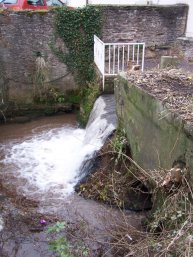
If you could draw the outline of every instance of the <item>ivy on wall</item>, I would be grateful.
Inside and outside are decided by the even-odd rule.
[[[93,59],[94,37],[94,35],[100,36],[101,29],[102,25],[102,8],[93,6],[87,6],[84,8],[71,9],[66,7],[56,9],[56,31],[59,36],[63,40],[65,44],[68,49],[68,53],[63,53],[56,49],[56,51],[60,58],[67,66],[70,72],[72,72],[77,82],[80,86],[84,86],[88,82],[93,81],[95,75]]]

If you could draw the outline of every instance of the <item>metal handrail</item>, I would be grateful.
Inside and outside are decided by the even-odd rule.
[[[102,75],[103,81],[103,91],[104,89],[105,76],[117,76],[120,71],[124,71],[128,70],[129,66],[129,65],[133,66],[137,65],[139,69],[144,72],[144,63],[145,47],[145,43],[137,43],[139,42],[133,43],[105,43],[101,40],[95,35],[94,38],[94,61]]]

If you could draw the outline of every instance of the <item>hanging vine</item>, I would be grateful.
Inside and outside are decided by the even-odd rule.
[[[102,24],[102,8],[93,6],[86,6],[85,8],[69,9],[68,7],[60,8],[56,9],[56,31],[59,36],[64,42],[69,52],[65,53],[56,48],[55,51],[60,58],[67,66],[70,72],[72,72],[77,82],[80,86],[84,86],[88,82],[93,81],[95,75],[93,58],[94,38],[95,33],[98,37],[100,35]]]

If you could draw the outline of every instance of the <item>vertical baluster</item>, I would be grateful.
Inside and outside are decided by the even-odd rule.
[[[113,75],[115,72],[115,45],[113,45]]]
[[[122,50],[123,51],[122,56],[122,71],[124,71],[124,46],[125,48],[124,44]]]
[[[110,68],[111,70],[111,53],[110,55],[111,46],[109,44],[109,75],[111,72]]]
[[[101,63],[103,63],[102,67],[103,79],[103,90],[104,92],[105,80],[105,45],[106,44],[102,43],[102,47],[103,57],[103,62]]]
[[[142,73],[144,70],[144,62],[145,48],[145,42],[143,45],[142,59]]]
[[[106,65],[105,60],[105,48],[106,48],[104,44],[103,45],[103,75],[105,72]]]
[[[127,62],[129,62],[130,56],[130,46],[128,44],[128,55]]]
[[[133,45],[133,58],[132,59],[134,63],[135,58],[134,54],[135,56],[135,45]]]
[[[118,44],[118,66],[117,73],[119,73],[119,60],[120,62],[119,57],[120,57],[119,54],[119,49],[120,51],[119,46]]]
[[[139,63],[139,45],[138,43],[137,54],[137,66]]]

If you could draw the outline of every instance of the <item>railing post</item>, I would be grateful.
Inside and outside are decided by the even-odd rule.
[[[109,44],[109,75],[111,72],[111,46]]]
[[[105,80],[105,45],[103,42],[103,90],[104,92]]]
[[[124,71],[124,60],[125,56],[124,52],[125,50],[125,46],[123,44],[122,51],[122,71]]]
[[[115,72],[115,45],[113,45],[113,75]]]
[[[144,63],[145,49],[145,43],[143,43],[143,47],[142,58],[142,73],[144,70]]]

